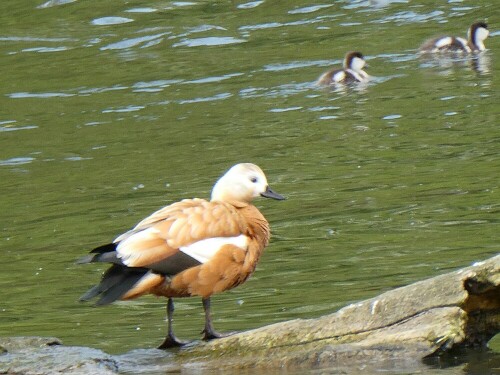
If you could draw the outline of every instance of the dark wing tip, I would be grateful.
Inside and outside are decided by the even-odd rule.
[[[79,301],[82,302],[86,302],[90,300],[100,294],[101,292],[99,285],[97,285],[91,288],[79,298]]]
[[[95,260],[96,254],[90,254],[76,260],[75,263],[76,264],[86,264],[91,263]]]

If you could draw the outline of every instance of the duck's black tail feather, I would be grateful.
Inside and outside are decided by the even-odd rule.
[[[104,273],[100,283],[90,289],[80,297],[80,301],[88,301],[94,297],[101,296],[95,305],[105,305],[113,302],[119,299],[137,283],[149,270],[145,268],[138,268],[128,267],[123,264],[120,258],[117,257],[116,248],[117,244],[111,243],[93,249],[90,254],[78,260],[77,263],[86,263],[101,262],[112,263],[112,266]]]
[[[80,301],[88,301],[95,297],[100,296],[99,300],[95,304],[99,306],[108,304],[120,299],[124,295],[144,276],[150,271],[145,268],[131,268],[117,264],[113,264],[104,274],[100,283],[88,290],[85,294],[80,297]]]

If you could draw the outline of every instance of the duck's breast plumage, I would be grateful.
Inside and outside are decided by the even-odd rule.
[[[207,297],[215,293],[230,289],[242,283],[253,273],[264,248],[267,246],[270,236],[269,225],[258,209],[251,205],[237,208],[237,216],[245,223],[243,233],[237,236],[222,238],[214,238],[213,241],[221,241],[220,245],[211,257],[198,266],[189,268],[172,277],[170,281],[162,284],[152,290],[153,294],[170,297],[196,296]],[[208,243],[213,239],[206,239],[190,246],[190,253],[194,256],[196,251],[205,252],[203,244]]]

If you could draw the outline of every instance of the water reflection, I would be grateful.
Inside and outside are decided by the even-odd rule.
[[[488,75],[491,71],[491,58],[488,52],[484,52],[476,54],[463,56],[455,54],[438,53],[422,55],[420,57],[422,61],[421,66],[423,68],[440,68],[440,74],[446,76],[453,74],[455,68],[469,68],[481,75]]]
[[[358,82],[346,83],[335,83],[328,86],[318,86],[320,89],[326,92],[330,92],[335,93],[340,95],[344,95],[353,92],[362,93],[366,93],[369,86],[370,86],[370,82],[376,82],[372,77],[369,81]]]
[[[487,74],[491,72],[491,58],[489,54],[485,53],[479,53],[481,54],[474,55],[470,60],[470,67],[475,71],[481,74]]]

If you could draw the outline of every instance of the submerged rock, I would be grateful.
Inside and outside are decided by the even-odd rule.
[[[4,348],[4,353],[0,355],[0,373],[11,375],[19,374],[28,375],[39,375],[52,374],[56,373],[77,375],[82,374],[100,374],[105,375],[118,373],[118,367],[112,357],[100,350],[82,347],[64,347],[58,338],[32,337],[8,337],[6,338],[0,338],[0,347]]]
[[[40,348],[44,347],[57,345],[61,345],[63,343],[58,338],[52,337],[25,336],[24,336],[22,337],[0,337],[0,348],[4,349],[5,352],[13,352],[25,349],[32,348]]]

